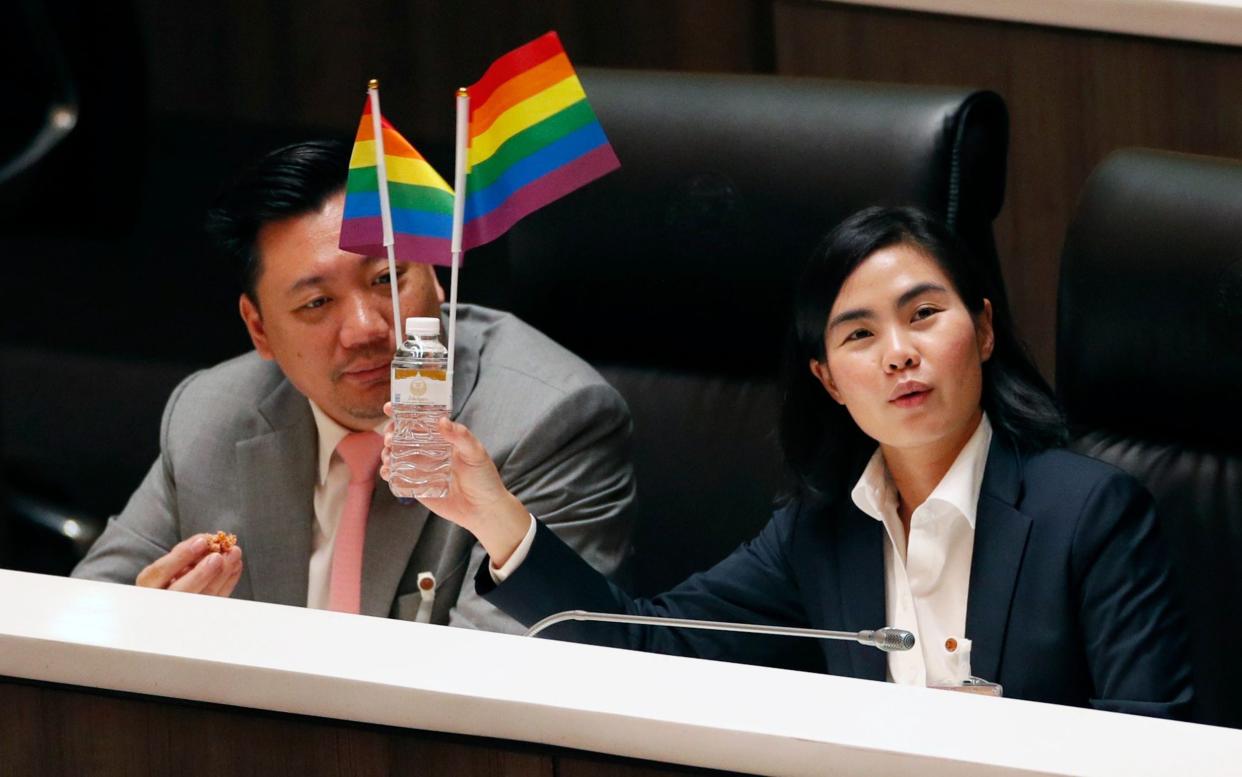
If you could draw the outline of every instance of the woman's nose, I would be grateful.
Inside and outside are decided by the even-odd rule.
[[[918,352],[904,333],[893,332],[888,339],[888,347],[884,355],[884,364],[887,372],[895,372],[914,367],[920,363],[920,358]]]

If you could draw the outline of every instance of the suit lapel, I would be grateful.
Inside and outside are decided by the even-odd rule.
[[[885,583],[883,563],[883,543],[885,539],[883,526],[863,513],[847,498],[840,515],[834,520],[836,531],[835,545],[838,562],[841,611],[840,625],[828,625],[827,628],[853,630],[874,629],[885,625]],[[886,654],[874,648],[850,643],[848,649],[855,677],[882,681],[886,679]]]
[[[468,322],[469,311],[459,309],[457,339],[455,344],[454,371],[453,377],[451,419],[458,419],[477,382],[484,333],[475,326],[463,325]],[[448,322],[446,313],[442,313],[442,330],[447,331]]]
[[[979,500],[969,586],[965,635],[972,641],[971,673],[986,680],[998,681],[1002,654],[1014,594],[1031,526],[1031,519],[1015,508],[1021,493],[1021,468],[1019,456],[994,436],[990,449]]]
[[[377,479],[367,520],[363,564],[364,571],[361,592],[361,614],[385,617],[389,615],[400,583],[429,514],[426,508],[416,503],[403,505],[393,495],[386,482]]]
[[[239,538],[244,554],[244,573],[254,600],[301,606],[307,603],[308,571],[314,518],[313,493],[316,468],[317,434],[309,406],[305,398],[285,381],[260,404],[260,414],[270,423],[270,430],[237,443],[237,481],[240,485],[242,521],[247,535]]]

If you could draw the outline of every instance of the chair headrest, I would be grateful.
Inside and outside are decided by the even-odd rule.
[[[1242,416],[1242,162],[1144,150],[1124,150],[1109,156],[1089,178],[1068,233],[1062,256],[1058,319],[1057,366],[1058,387],[1072,422],[1082,425],[1136,431],[1140,436],[1173,438],[1189,442],[1217,442],[1237,450]]]
[[[662,360],[689,369],[716,369],[732,353],[774,353],[783,334],[791,288],[816,242],[851,212],[874,203],[915,203],[951,220],[985,257],[995,257],[990,225],[1003,203],[1008,116],[1002,99],[994,93],[951,88],[896,86],[768,76],[744,76],[582,69],[580,80],[622,164],[621,169],[523,220],[508,237],[507,296],[488,300],[510,308],[591,360],[627,360],[633,336],[659,336]]]

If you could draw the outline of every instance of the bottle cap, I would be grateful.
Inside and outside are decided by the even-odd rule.
[[[410,317],[405,320],[405,335],[410,336],[418,335],[425,336],[438,336],[440,331],[440,322],[439,318],[431,317]]]

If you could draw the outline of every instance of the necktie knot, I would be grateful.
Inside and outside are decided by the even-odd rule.
[[[349,434],[341,440],[336,449],[349,470],[351,483],[358,483],[373,480],[380,464],[380,456],[383,445],[383,438],[374,431],[362,431]]]

